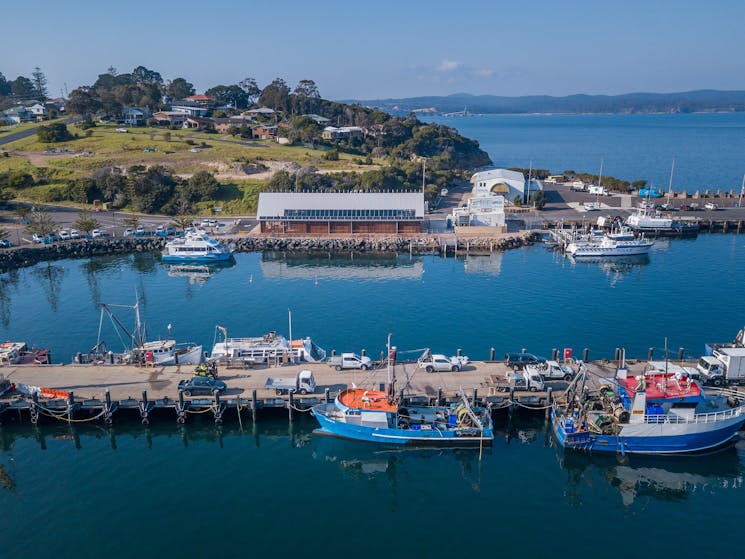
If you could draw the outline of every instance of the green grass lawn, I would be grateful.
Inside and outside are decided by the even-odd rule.
[[[226,215],[255,212],[259,193],[265,181],[233,172],[235,167],[248,163],[287,162],[316,167],[320,170],[365,171],[377,168],[358,164],[359,157],[341,153],[338,161],[328,161],[323,157],[326,151],[294,146],[284,146],[270,140],[250,140],[189,130],[169,130],[158,128],[129,128],[127,133],[117,132],[118,125],[100,125],[84,132],[74,125],[68,125],[70,132],[79,136],[73,140],[51,144],[39,142],[35,135],[2,146],[10,153],[9,157],[0,157],[0,173],[16,170],[27,172],[37,181],[41,179],[46,183],[12,193],[18,199],[36,202],[51,202],[51,190],[64,185],[70,179],[90,177],[93,172],[104,167],[128,167],[134,165],[162,165],[170,168],[177,175],[188,175],[205,170],[216,172],[223,186],[216,201],[202,204],[206,210],[220,202]],[[220,179],[220,174],[233,176]],[[50,151],[59,152],[55,156]]]

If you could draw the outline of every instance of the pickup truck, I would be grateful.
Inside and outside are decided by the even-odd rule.
[[[569,381],[574,377],[574,372],[572,368],[568,366],[559,364],[557,361],[549,360],[544,363],[527,365],[525,367],[526,372],[533,374],[537,374],[545,380],[552,380],[561,379]]]
[[[417,367],[425,369],[428,372],[459,371],[471,361],[467,356],[453,356],[449,358],[442,354],[431,354],[427,349],[424,354],[417,360]]]
[[[495,383],[496,390],[500,392],[508,392],[513,385],[516,390],[528,390],[532,392],[541,391],[545,390],[545,385],[541,376],[537,373],[526,371],[520,372],[508,372],[504,379]]]
[[[314,393],[317,387],[316,381],[313,376],[312,371],[308,370],[301,370],[295,378],[280,378],[268,377],[265,386],[266,389],[274,389],[277,395],[288,394],[292,391],[302,394]]]
[[[366,370],[372,368],[372,362],[370,358],[366,356],[362,356],[352,353],[343,353],[339,356],[329,356],[326,361],[328,365],[334,367],[338,371],[345,369],[357,369]]]

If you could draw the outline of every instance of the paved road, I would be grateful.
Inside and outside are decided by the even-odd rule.
[[[37,128],[35,127],[29,129],[14,133],[8,135],[0,138],[0,145],[7,144],[30,136],[36,133]],[[76,116],[78,117],[71,117],[64,120],[54,121],[51,123],[57,123],[72,124],[81,121],[82,117]]]

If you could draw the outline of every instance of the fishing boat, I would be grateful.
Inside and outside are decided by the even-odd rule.
[[[183,237],[177,238],[166,243],[161,260],[164,262],[224,262],[232,259],[232,248],[224,245],[208,236],[205,231],[199,229],[187,230]]]
[[[102,304],[100,314],[97,343],[85,354],[79,353],[72,359],[75,364],[141,364],[157,366],[177,365],[181,364],[194,365],[201,363],[203,359],[202,346],[191,342],[179,343],[172,339],[147,340],[146,328],[140,317],[139,306],[139,300],[132,306],[124,305]],[[101,336],[104,320],[107,316],[122,343],[126,346],[122,352],[116,353],[109,348]],[[130,329],[114,314],[114,309],[126,309],[133,310],[135,315],[134,327]],[[170,334],[171,327],[169,323],[168,328]]]
[[[590,257],[592,258],[605,257],[635,256],[648,254],[655,242],[642,238],[644,237],[636,238],[627,231],[621,230],[622,231],[604,233],[600,236],[595,236],[590,240],[584,240],[572,241],[567,245],[565,250],[567,254],[576,257]]]
[[[0,344],[0,365],[26,365],[51,364],[51,355],[48,349],[29,348],[25,342],[17,342],[7,341]]]
[[[740,392],[721,390],[706,395],[697,382],[684,375],[655,370],[636,377],[625,377],[622,368],[614,386],[605,386],[595,393],[588,393],[584,388],[588,372],[583,365],[579,374],[569,386],[565,404],[555,403],[551,411],[552,430],[560,446],[568,449],[625,454],[675,454],[697,452],[722,446],[732,440],[745,422],[745,403]]]
[[[633,214],[626,219],[626,225],[636,232],[642,232],[648,234],[670,236],[696,236],[699,228],[698,223],[694,223],[679,221],[663,215],[659,212],[646,205],[640,205]]]
[[[320,426],[314,433],[353,440],[398,445],[452,447],[473,446],[478,447],[491,444],[494,436],[490,408],[473,406],[464,395],[461,400],[448,406],[408,405],[395,397],[395,375],[388,359],[388,390],[368,390],[354,386],[339,393],[333,402],[318,404],[311,409]]]
[[[262,336],[252,337],[229,337],[226,327],[218,325],[215,330],[215,337],[210,359],[216,360],[223,359],[239,359],[248,360],[255,363],[267,363],[280,360],[285,361],[316,363],[325,361],[327,352],[308,337],[300,339],[289,339],[273,331]]]

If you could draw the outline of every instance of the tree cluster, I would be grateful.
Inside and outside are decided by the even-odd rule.
[[[7,108],[16,103],[21,102],[35,100],[43,102],[48,98],[47,79],[45,75],[39,67],[35,67],[30,78],[23,76],[19,76],[13,80],[8,80],[0,71],[0,110]]]
[[[64,123],[56,123],[48,125],[42,125],[37,128],[36,131],[37,136],[40,142],[45,143],[53,143],[67,141],[74,139],[74,136],[69,131],[67,127]]]

